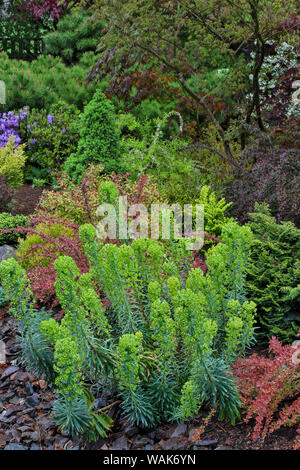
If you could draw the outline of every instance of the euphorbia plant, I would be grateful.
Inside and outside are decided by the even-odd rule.
[[[187,255],[183,241],[161,243],[151,239],[138,239],[125,245],[104,244],[96,238],[96,229],[90,224],[83,225],[79,232],[90,267],[89,273],[81,274],[75,262],[68,256],[59,257],[54,264],[57,276],[55,284],[57,295],[65,312],[60,324],[53,319],[38,319],[34,312],[25,274],[13,259],[0,264],[0,274],[7,296],[18,297],[22,308],[18,315],[39,338],[47,344],[42,350],[52,355],[51,365],[58,394],[53,411],[58,424],[73,434],[85,433],[91,439],[99,433],[103,436],[110,424],[108,417],[100,410],[94,410],[89,389],[94,383],[120,397],[124,416],[133,423],[145,427],[152,426],[161,421],[185,420],[196,413],[204,402],[219,409],[220,418],[229,417],[233,423],[239,414],[240,401],[236,383],[230,372],[232,361],[253,341],[255,304],[246,300],[244,286],[251,231],[232,222],[224,226],[222,233],[222,243],[212,248],[207,255],[207,272],[205,277],[200,268],[190,269],[188,276],[181,270],[182,258],[186,257],[189,269],[193,259]],[[110,305],[105,308],[98,294],[100,286]],[[43,364],[36,355],[35,360],[43,370]],[[25,334],[23,341],[28,344],[29,339]],[[45,367],[44,372],[49,381],[48,371]]]

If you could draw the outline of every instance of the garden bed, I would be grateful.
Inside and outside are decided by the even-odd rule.
[[[109,414],[114,420],[114,425],[107,438],[101,438],[95,442],[87,442],[78,438],[72,439],[67,433],[59,431],[56,424],[51,418],[51,410],[55,397],[45,382],[32,375],[16,364],[17,350],[15,343],[15,320],[6,314],[4,310],[0,316],[0,338],[6,345],[7,362],[0,367],[0,449],[63,450],[110,450],[217,450],[291,450],[296,436],[296,427],[280,429],[264,440],[252,441],[251,436],[254,426],[240,422],[233,426],[227,421],[220,421],[214,416],[201,436],[201,440],[193,441],[192,437],[202,423],[202,419],[208,415],[208,411],[204,410],[186,424],[165,424],[150,430],[143,430],[133,426],[121,417],[121,410],[117,404],[111,407]],[[100,398],[97,405],[102,407],[114,402],[112,397]]]

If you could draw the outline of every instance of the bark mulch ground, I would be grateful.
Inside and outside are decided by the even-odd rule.
[[[38,187],[33,188],[30,184],[26,184],[18,188],[13,198],[13,206],[11,211],[13,215],[19,214],[28,215],[33,213],[38,203],[42,193],[43,189]]]

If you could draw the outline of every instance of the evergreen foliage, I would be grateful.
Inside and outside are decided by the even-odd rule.
[[[66,64],[71,64],[77,62],[84,52],[91,51],[95,52],[98,43],[98,39],[104,26],[103,20],[92,21],[90,13],[83,9],[79,9],[76,13],[65,15],[58,21],[56,30],[50,32],[44,36],[45,52],[50,54],[53,56],[60,56]]]
[[[250,226],[254,234],[254,239],[252,245],[252,252],[248,271],[247,290],[252,299],[257,305],[259,321],[261,328],[259,333],[261,340],[265,341],[273,336],[286,342],[291,342],[295,337],[300,325],[300,317],[299,313],[300,303],[300,293],[299,289],[300,279],[300,266],[299,262],[300,252],[300,230],[291,222],[285,222],[277,223],[275,218],[271,216],[269,207],[265,204],[255,204],[256,212],[250,214],[251,219]]]
[[[120,137],[115,122],[115,112],[112,104],[100,90],[98,90],[89,104],[85,107],[80,128],[80,137],[77,152],[69,157],[65,164],[65,171],[76,180],[80,179],[82,174],[90,164],[102,164],[104,168],[105,172],[120,171],[121,167],[120,158]]]

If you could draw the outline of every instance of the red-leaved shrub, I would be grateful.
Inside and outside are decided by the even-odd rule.
[[[238,360],[233,367],[233,372],[238,382],[238,385],[241,392],[241,399],[246,409],[245,422],[248,423],[251,419],[255,419],[255,425],[252,436],[253,439],[263,438],[278,429],[284,426],[295,426],[300,423],[300,346],[282,345],[280,341],[274,337],[270,340],[269,347],[270,358],[262,355],[254,354],[247,358]],[[298,436],[294,444],[294,449],[300,449],[300,425],[297,430]]]

